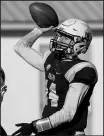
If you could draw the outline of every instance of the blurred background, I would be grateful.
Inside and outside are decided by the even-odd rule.
[[[1,124],[5,129],[8,135],[10,135],[17,129],[15,126],[16,123],[25,122],[30,122],[36,119],[41,118],[41,113],[43,109],[45,101],[44,86],[44,74],[35,69],[29,65],[16,54],[13,49],[14,46],[19,39],[29,32],[34,28],[34,23],[29,12],[29,4],[37,1],[1,1],[1,64],[6,74],[6,83],[8,87],[8,90],[4,97],[4,100],[2,104],[1,111]],[[85,130],[87,135],[103,135],[103,1],[38,1],[43,2],[48,4],[54,8],[58,15],[60,23],[65,20],[70,18],[75,18],[80,19],[87,22],[90,26],[93,32],[93,39],[90,47],[88,51],[85,55],[80,55],[80,58],[86,59],[93,63],[96,67],[98,72],[98,81],[95,87],[91,100],[91,105],[89,108],[88,124],[86,130]],[[33,47],[40,51],[43,54],[48,50],[50,39],[54,34],[51,32],[47,32],[38,39]]]

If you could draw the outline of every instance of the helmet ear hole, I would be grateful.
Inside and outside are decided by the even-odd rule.
[[[74,53],[84,53],[82,54],[86,53],[87,49],[85,45],[83,44],[79,45],[79,43],[77,43],[76,45],[75,43],[74,49]]]
[[[85,54],[87,50],[86,46],[84,46],[81,52],[84,54]]]

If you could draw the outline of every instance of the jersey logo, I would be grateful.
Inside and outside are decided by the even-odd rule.
[[[46,67],[47,72],[50,68],[51,66],[49,63]]]
[[[55,81],[55,75],[54,75],[50,73],[49,72],[48,77],[49,79],[53,81]]]

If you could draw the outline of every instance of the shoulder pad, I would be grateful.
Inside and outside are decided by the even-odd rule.
[[[75,65],[70,69],[66,72],[65,77],[69,82],[70,83],[74,78],[77,73],[84,68],[88,67],[94,69],[94,70],[97,76],[97,72],[95,67],[92,63],[88,62],[81,62]]]

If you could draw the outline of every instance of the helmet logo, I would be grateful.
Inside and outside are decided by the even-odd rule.
[[[67,26],[68,27],[76,23],[76,20],[70,19],[62,23],[63,26]]]
[[[51,66],[49,63],[46,67],[47,72],[50,68]]]
[[[79,31],[77,30],[73,28],[74,31]]]

